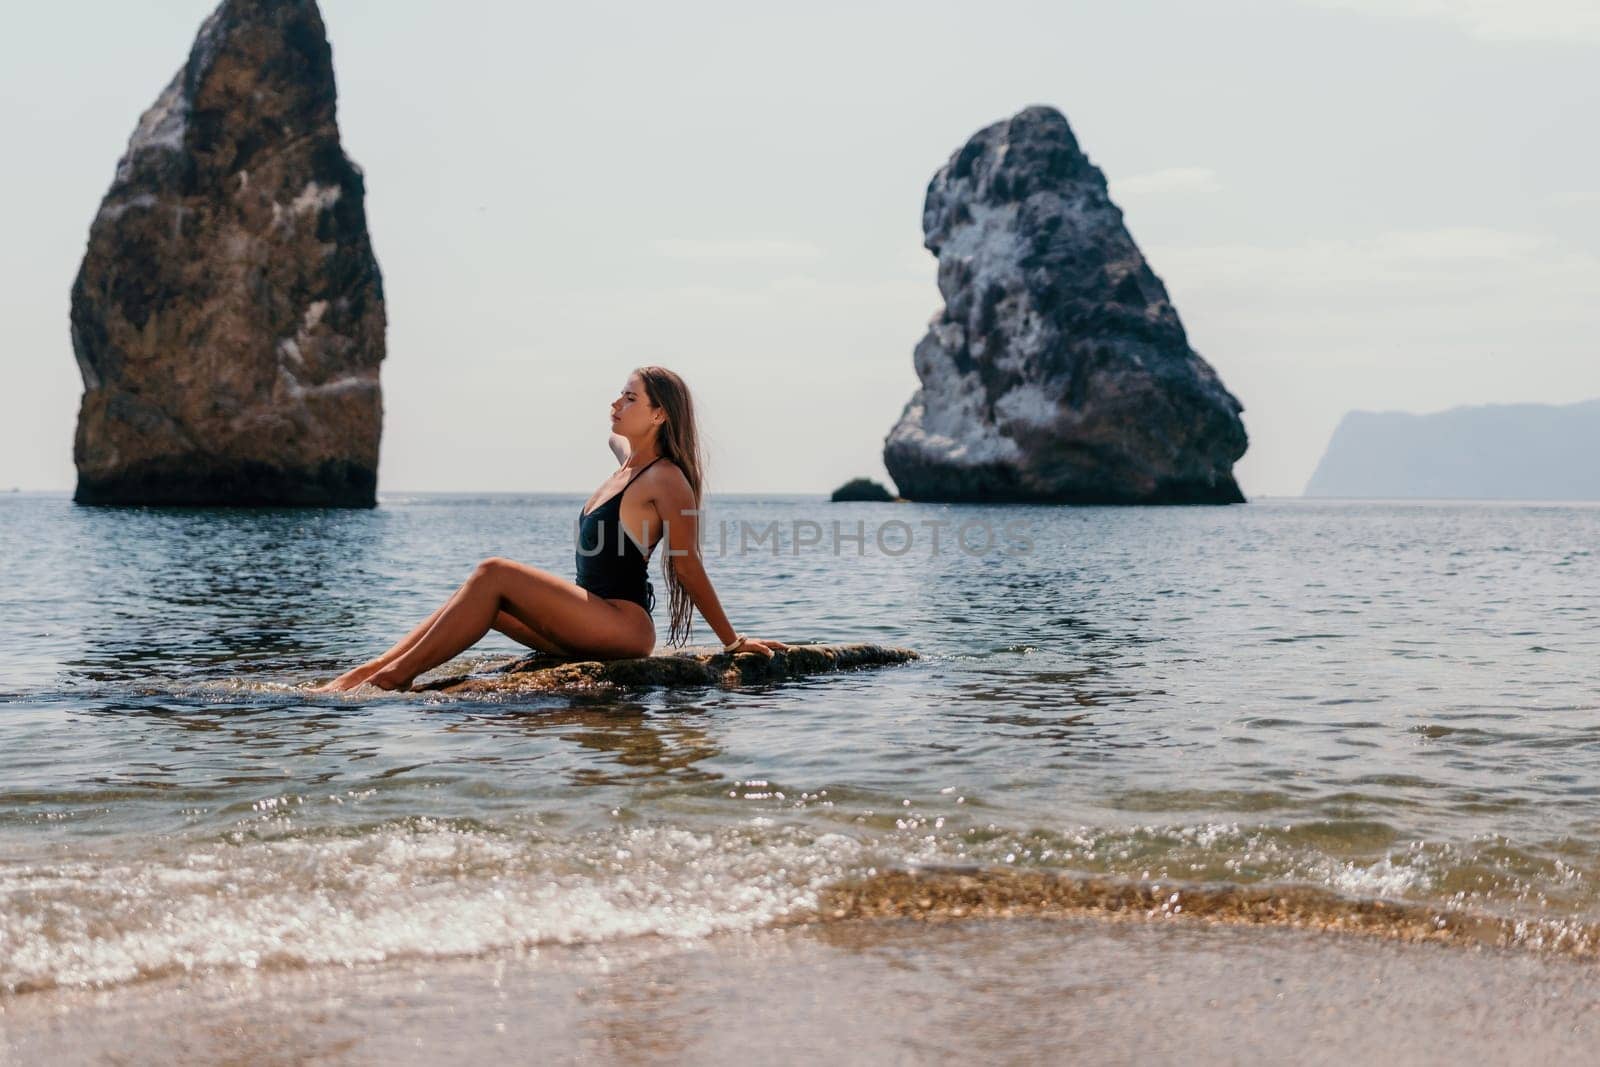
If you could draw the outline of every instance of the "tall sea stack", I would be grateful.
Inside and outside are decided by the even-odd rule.
[[[930,181],[923,213],[924,245],[938,257],[938,284],[945,303],[914,352],[920,386],[885,441],[884,463],[904,498],[929,501],[1026,501],[1083,504],[1235,503],[1244,500],[1231,471],[1248,446],[1239,403],[1189,343],[1167,293],[1123,226],[1122,213],[1109,199],[1105,177],[1082,153],[1064,116],[1051,107],[1031,107],[974,135]]]
[[[373,506],[383,413],[378,370],[385,353],[385,312],[381,277],[366,228],[363,174],[340,148],[331,51],[315,0],[225,0],[203,24],[185,65],[140,120],[90,230],[88,248],[71,294],[72,341],[85,386],[75,440],[78,503],[100,504]]]

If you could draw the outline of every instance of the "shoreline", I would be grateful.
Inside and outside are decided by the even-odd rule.
[[[17,1062],[134,1062],[373,1063],[520,1055],[537,1046],[544,1062],[735,1061],[797,1062],[824,1055],[845,1062],[917,1062],[932,1058],[1030,1063],[1089,1056],[1101,1063],[1161,1057],[1189,1062],[1348,1062],[1368,1056],[1399,1063],[1441,1063],[1470,1056],[1501,1062],[1582,1061],[1600,1027],[1600,972],[1570,958],[1263,927],[1106,921],[1090,918],[966,919],[933,923],[903,919],[856,919],[679,942],[656,940],[532,950],[467,959],[171,977],[107,990],[58,990],[0,999],[0,1057]]]
[[[826,941],[832,929],[872,923],[896,923],[940,929],[971,923],[1083,923],[1182,931],[1237,930],[1303,934],[1316,940],[1435,946],[1453,952],[1495,951],[1505,956],[1568,961],[1592,966],[1600,954],[1600,927],[1574,916],[1513,916],[1426,900],[1358,895],[1298,882],[1240,883],[1142,879],[1079,870],[942,863],[860,870],[810,888],[790,886],[790,897],[770,899],[754,915],[737,908],[716,921],[680,926],[664,911],[652,922],[590,936],[581,928],[548,925],[549,909],[561,903],[535,895],[517,900],[534,911],[535,921],[471,943],[458,942],[449,917],[424,912],[420,927],[396,914],[370,916],[361,938],[377,936],[387,922],[410,929],[399,941],[390,935],[383,950],[343,957],[316,950],[325,944],[282,916],[224,950],[182,942],[144,960],[109,977],[0,973],[0,1013],[31,998],[107,995],[173,982],[226,983],[241,975],[290,976],[332,969],[449,967],[483,960],[529,958],[551,953],[639,953],[647,946],[681,946],[708,939],[808,933]],[[125,944],[129,931],[107,930],[98,939],[80,944],[78,953]],[[511,923],[515,908],[490,910]],[[202,923],[222,916],[207,903]]]

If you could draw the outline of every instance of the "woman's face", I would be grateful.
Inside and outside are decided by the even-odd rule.
[[[634,439],[648,434],[659,411],[651,403],[647,395],[641,378],[635,373],[629,377],[626,384],[611,405],[611,431]]]

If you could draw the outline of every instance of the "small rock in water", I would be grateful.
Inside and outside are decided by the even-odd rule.
[[[861,477],[850,480],[834,491],[831,496],[831,502],[855,502],[859,501],[876,502],[892,502],[897,498],[880,483],[868,478]]]

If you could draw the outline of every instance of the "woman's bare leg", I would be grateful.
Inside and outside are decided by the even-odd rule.
[[[437,620],[450,601],[445,602],[409,633],[385,652],[338,677],[333,681],[314,688],[312,692],[329,692],[345,690],[364,683],[368,678],[420,640]]]
[[[622,656],[648,655],[654,644],[654,628],[646,614],[613,604],[545,571],[496,557],[484,561],[437,615],[423,636],[364,679],[384,689],[406,688],[416,676],[469,648],[486,634],[502,611],[557,647],[599,655]]]
[[[448,605],[448,601],[387,651],[325,684],[314,688],[312,692],[329,692],[342,691],[363,684],[369,678],[415,645],[437,620]],[[497,615],[492,628],[531,649],[560,656],[570,655],[569,650],[502,610]]]
[[[560,656],[568,656],[572,654],[568,649],[553,640],[546,634],[528,625],[502,609],[495,618],[493,629],[534,650]]]

